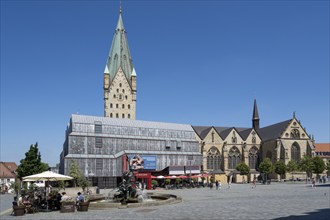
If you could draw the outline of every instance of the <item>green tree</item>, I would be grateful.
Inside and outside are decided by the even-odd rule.
[[[291,173],[292,177],[292,182],[294,178],[294,174],[293,173],[298,170],[298,165],[295,160],[290,160],[292,161],[289,161],[286,167],[287,171]]]
[[[317,157],[313,157],[312,160],[312,161],[314,165],[313,172],[317,174],[318,178],[319,176],[319,174],[323,173],[324,169],[325,171],[326,166],[324,162],[320,157],[316,156]]]
[[[82,189],[84,192],[87,186],[88,188],[91,184],[83,174],[75,160],[71,160],[70,175],[71,176],[73,177],[74,187],[82,187]]]
[[[80,185],[78,185],[82,175],[83,175],[75,160],[71,160],[70,172],[70,176],[74,178],[73,179],[74,187],[78,186]]]
[[[243,183],[245,183],[245,175],[248,175],[250,172],[250,167],[243,162],[242,162],[238,164],[237,163],[236,170],[240,172],[240,175],[244,176],[243,177]]]
[[[307,182],[308,177],[311,177],[312,174],[314,169],[314,164],[312,158],[309,156],[305,155],[301,160],[298,166],[299,170],[306,172],[306,184]]]
[[[40,173],[47,170],[48,168],[48,164],[41,161],[41,155],[38,148],[38,143],[34,144],[35,145],[31,144],[30,146],[30,148],[25,154],[25,158],[20,161],[20,164],[17,169],[17,174],[19,178],[26,176],[35,174]]]
[[[265,158],[260,164],[259,166],[259,170],[260,172],[265,174],[266,178],[266,182],[267,182],[267,178],[269,174],[273,172],[274,168],[274,167],[270,159],[269,158]]]
[[[274,165],[274,172],[279,175],[280,175],[280,179],[282,179],[283,175],[284,176],[286,172],[286,166],[284,162],[282,161],[277,161]]]

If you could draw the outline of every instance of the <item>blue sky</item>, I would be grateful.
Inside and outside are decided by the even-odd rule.
[[[201,125],[251,127],[253,99],[257,98],[261,127],[291,119],[294,111],[308,133],[314,135],[316,142],[329,142],[329,1],[150,1],[122,1],[124,25],[126,29],[133,62],[137,75],[137,119],[143,120]],[[119,14],[119,1],[29,1],[1,0],[1,161],[12,161],[19,163],[31,144],[38,142],[43,161],[53,166],[58,163],[64,140],[66,127],[72,113],[103,116],[103,73]]]

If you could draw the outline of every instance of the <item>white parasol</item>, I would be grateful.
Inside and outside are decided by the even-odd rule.
[[[50,171],[46,171],[41,173],[28,176],[23,177],[23,181],[36,181],[41,180],[52,181],[69,180],[73,179],[73,177],[68,176],[60,174]]]

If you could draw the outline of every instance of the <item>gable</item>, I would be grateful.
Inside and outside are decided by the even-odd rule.
[[[290,123],[289,123],[287,127],[283,132],[281,136],[281,138],[285,138],[302,139],[309,139],[309,137],[306,132],[301,125],[299,121],[295,118],[293,118]]]
[[[240,144],[243,140],[239,133],[235,128],[231,128],[230,131],[225,139],[225,142],[226,140],[228,144]]]
[[[214,143],[222,142],[222,139],[216,130],[212,127],[211,128],[208,132],[205,138],[206,139],[210,141],[208,142],[216,142]]]
[[[110,88],[110,93],[123,93],[123,88],[126,92],[131,93],[131,87],[128,81],[128,80],[125,75],[121,68],[119,68],[111,83]]]

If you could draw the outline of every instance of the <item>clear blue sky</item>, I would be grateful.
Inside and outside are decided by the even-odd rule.
[[[309,134],[313,134],[317,142],[329,142],[329,1],[180,1],[123,1],[123,19],[137,76],[137,119],[143,120],[201,125],[251,127],[253,99],[257,98],[261,127],[291,119],[294,111]],[[119,1],[29,1],[1,0],[1,160],[19,163],[31,144],[38,142],[43,161],[53,166],[59,162],[59,156],[64,142],[66,126],[72,113],[103,116],[103,73],[119,14]]]

